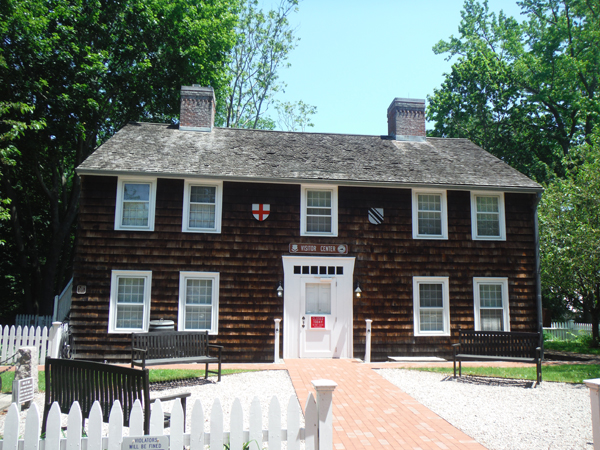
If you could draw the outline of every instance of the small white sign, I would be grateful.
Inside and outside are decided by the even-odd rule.
[[[13,380],[13,403],[21,404],[32,401],[34,397],[34,386],[32,377],[30,377],[17,380]]]
[[[122,446],[122,450],[169,450],[169,437],[165,435],[159,436],[149,436],[127,437],[123,437]]]

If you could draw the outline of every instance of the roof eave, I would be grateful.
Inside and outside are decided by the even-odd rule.
[[[123,171],[83,168],[77,168],[76,172],[80,175],[113,176],[148,177],[160,178],[211,179],[234,182],[268,183],[279,184],[329,184],[339,186],[379,187],[405,189],[418,188],[432,188],[452,190],[483,190],[522,193],[540,193],[544,191],[544,187],[515,186],[501,185],[497,186],[468,184],[420,183],[408,183],[396,181],[367,181],[363,180],[300,178],[246,177],[242,176],[190,174],[158,172]]]

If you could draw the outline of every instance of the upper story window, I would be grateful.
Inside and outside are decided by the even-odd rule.
[[[222,202],[222,182],[206,182],[194,180],[186,180],[184,187],[184,200],[182,226],[182,232],[221,233]]]
[[[156,179],[141,179],[119,178],[117,188],[117,196],[115,216],[115,230],[131,230],[154,231],[154,224],[156,193]]]
[[[219,288],[219,273],[207,272],[181,272],[180,277],[179,300],[179,310],[178,331],[208,330],[210,334],[217,334],[218,330],[218,310]]]
[[[150,304],[150,298],[152,271],[111,271],[111,283],[109,315],[109,333],[119,333],[147,331],[149,326]]]
[[[413,277],[413,301],[414,323],[414,332],[415,336],[450,336],[449,288],[449,281],[448,277]]]
[[[506,240],[505,224],[504,197],[504,193],[476,192],[471,192],[471,210],[472,238],[475,240]]]
[[[477,278],[473,278],[474,295],[475,330],[486,331],[510,331],[509,305],[508,298],[508,278]]]
[[[338,191],[337,187],[302,186],[301,193],[301,235],[328,236],[337,236],[338,218],[337,203],[338,205]]]
[[[413,190],[412,203],[412,212],[413,234],[413,239],[448,239],[447,211],[447,198],[445,190]]]

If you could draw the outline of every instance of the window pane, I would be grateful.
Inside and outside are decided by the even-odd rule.
[[[426,195],[418,194],[418,211],[437,211],[441,212],[441,196],[436,194]]]
[[[192,329],[201,330],[211,330],[211,306],[204,306],[188,305],[185,309],[185,329],[188,330]]]
[[[212,186],[191,186],[190,198],[190,202],[199,203],[209,203],[214,204],[216,201],[216,187]]]
[[[307,216],[307,232],[331,232],[332,229],[331,224],[331,217],[315,216]]]
[[[211,229],[215,228],[215,205],[205,204],[190,204],[189,223],[189,228],[207,228]]]
[[[443,308],[443,303],[442,284],[432,284],[421,283],[419,286],[419,290],[420,308]]]
[[[417,196],[418,200],[418,233],[421,235],[441,235],[442,233],[441,195],[433,194],[420,194]]]
[[[331,284],[311,283],[306,283],[305,294],[306,295],[305,310],[305,314],[331,314]]]
[[[149,210],[149,202],[124,202],[123,205],[122,226],[148,226]]]
[[[144,278],[130,278],[118,277],[118,284],[117,303],[144,303]]]
[[[481,329],[484,331],[503,331],[503,313],[502,309],[480,309]]]
[[[479,284],[480,298],[480,306],[483,308],[502,308],[503,304],[502,299],[502,285],[498,284]]]
[[[143,305],[117,305],[117,309],[116,326],[117,329],[143,329]]]
[[[186,289],[186,305],[196,304],[211,305],[212,303],[212,280],[188,279]]]
[[[477,197],[477,212],[484,213],[499,213],[499,208],[498,197]]]
[[[316,207],[331,208],[331,191],[312,191],[308,190],[307,193],[307,207]]]
[[[139,184],[125,183],[124,186],[124,197],[123,197],[125,201],[132,200],[145,201],[149,201],[150,184]]]
[[[477,236],[491,236],[500,237],[500,226],[499,222],[500,218],[499,211],[499,201],[498,197],[476,197],[477,205]]]
[[[420,309],[420,331],[443,331],[443,311],[440,309]]]

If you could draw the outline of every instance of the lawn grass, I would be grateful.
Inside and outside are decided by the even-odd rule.
[[[596,378],[600,378],[600,365],[596,364],[561,364],[555,365],[543,366],[542,373],[543,381],[574,383],[583,383],[583,380]],[[536,381],[536,366],[526,367],[468,367],[462,366],[462,374],[475,376],[529,380]],[[453,375],[453,368],[439,367],[425,367],[412,369]]]
[[[187,379],[200,377],[204,377],[204,370],[178,369],[150,369],[149,374],[149,380],[151,383]],[[0,375],[2,379],[2,393],[12,393],[12,383],[14,379],[14,371],[5,372]],[[38,374],[38,381],[40,393],[45,391],[45,372],[41,370]],[[222,375],[256,371],[257,370],[235,369],[222,369]]]
[[[558,351],[578,353],[585,354],[595,354],[600,355],[600,348],[591,348],[587,341],[578,339],[579,340],[544,340],[544,348],[547,350],[553,350]]]

